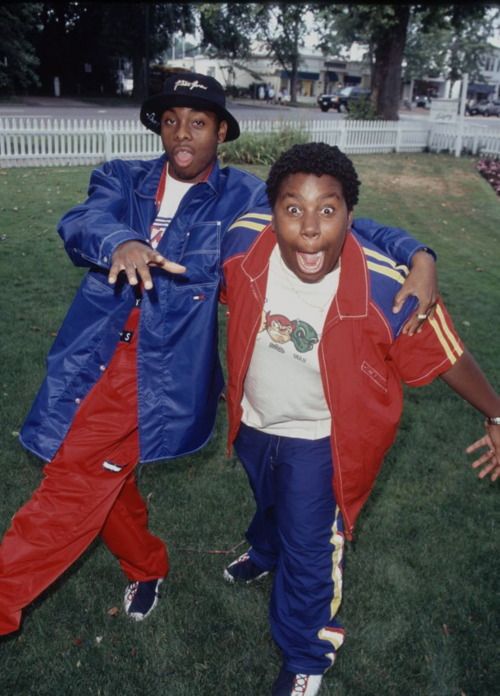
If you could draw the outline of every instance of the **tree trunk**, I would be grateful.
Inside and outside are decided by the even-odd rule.
[[[132,56],[133,80],[133,97],[140,100],[144,99],[146,95],[145,75],[144,64],[144,59],[142,55],[136,54]]]
[[[298,60],[293,60],[291,65],[290,82],[290,104],[297,104],[297,96],[298,74]]]
[[[406,41],[408,22],[409,24],[410,8],[407,4],[399,6],[394,6],[395,20],[392,26],[388,27],[378,42],[375,51],[374,79],[372,86],[372,99],[376,107],[377,115],[386,120],[398,120],[398,114],[401,92],[402,63]]]

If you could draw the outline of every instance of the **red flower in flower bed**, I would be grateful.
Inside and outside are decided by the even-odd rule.
[[[479,172],[488,182],[500,197],[500,160],[483,159],[477,163],[476,167]]]

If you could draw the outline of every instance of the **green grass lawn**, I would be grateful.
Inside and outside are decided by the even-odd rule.
[[[22,631],[0,641],[0,695],[5,696],[47,695],[139,696],[265,696],[279,668],[280,657],[271,640],[266,616],[271,580],[250,588],[228,587],[221,578],[224,565],[245,548],[244,532],[254,506],[240,465],[224,455],[225,414],[221,410],[215,439],[198,455],[143,468],[140,489],[150,500],[150,527],[169,542],[172,570],[156,613],[142,625],[129,622],[120,611],[125,581],[115,561],[101,544],[96,543],[68,573],[26,611]],[[342,618],[347,631],[346,641],[321,690],[322,696],[491,696],[500,693],[499,649],[499,486],[475,478],[463,448],[482,434],[482,417],[438,382],[429,387],[408,391],[400,434],[359,522],[356,542],[347,548]],[[16,436],[44,373],[45,356],[83,273],[69,264],[54,225],[64,211],[84,198],[90,168],[0,169],[0,265],[3,289],[0,301],[1,357],[0,385],[2,477],[0,504],[0,533],[40,481],[41,472],[34,457],[22,451]],[[474,169],[474,161],[441,155],[354,156],[363,183],[361,201],[355,213],[405,228],[437,251],[439,262],[440,287],[459,331],[493,382],[500,390],[500,200]]]

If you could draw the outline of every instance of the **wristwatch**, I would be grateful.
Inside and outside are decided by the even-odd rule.
[[[496,417],[486,417],[486,422],[490,425],[500,425],[500,416]]]

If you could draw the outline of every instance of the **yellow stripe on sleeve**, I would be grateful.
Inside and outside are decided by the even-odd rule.
[[[439,320],[441,327],[443,331],[446,335],[453,349],[459,358],[463,353],[463,349],[457,341],[455,336],[447,323],[446,318],[441,308],[438,304],[436,307],[436,314]]]
[[[444,335],[438,322],[434,317],[432,318],[429,317],[428,321],[433,329],[447,356],[452,365],[455,363],[457,359],[453,353]]]
[[[262,223],[253,222],[241,219],[231,225],[228,229],[231,230],[237,228],[243,228],[250,229],[258,231],[262,231],[267,225]]]
[[[380,261],[384,262],[393,267],[396,267],[396,262],[392,259],[374,250],[364,247],[363,246],[363,250],[366,256],[368,256]]]
[[[401,284],[403,284],[405,279],[402,277],[401,273],[393,268],[389,268],[385,266],[375,263],[371,261],[367,261],[367,267],[372,270],[380,274],[385,275],[391,278]]]
[[[272,214],[253,213],[249,213],[240,217],[239,220],[244,220],[250,218],[256,219],[259,220],[264,220],[268,222],[270,222],[272,218]]]
[[[362,247],[364,252],[365,256],[370,257],[377,260],[387,264],[393,268],[398,269],[406,276],[409,274],[409,268],[404,264],[398,264],[392,259],[378,252],[368,248]]]

